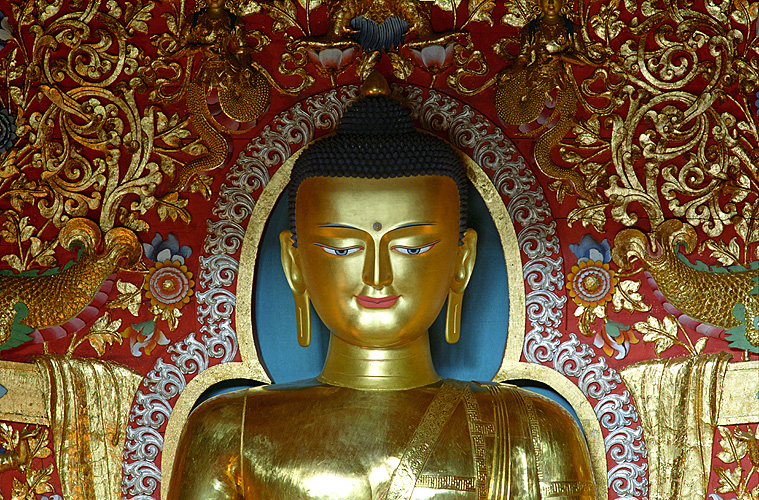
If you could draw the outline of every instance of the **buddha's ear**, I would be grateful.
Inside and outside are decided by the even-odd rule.
[[[473,269],[475,262],[477,246],[477,234],[472,228],[465,230],[461,245],[459,245],[453,279],[451,283],[451,291],[458,294],[462,294],[467,286],[472,274]]]
[[[476,254],[477,233],[473,230],[469,228],[465,233],[459,246],[453,276],[448,294],[446,312],[445,335],[446,341],[451,344],[459,341],[461,326],[461,308],[463,300],[463,293],[471,277],[474,265]]]
[[[293,234],[290,230],[285,230],[280,233],[281,259],[284,272],[289,285],[293,293],[296,312],[296,320],[297,336],[299,344],[304,347],[309,346],[311,337],[310,314],[310,303],[300,267],[298,256],[298,249],[293,244]]]
[[[303,295],[306,291],[305,285],[300,267],[298,256],[298,249],[293,244],[293,233],[289,230],[285,230],[280,233],[281,257],[282,266],[287,280],[294,295]]]

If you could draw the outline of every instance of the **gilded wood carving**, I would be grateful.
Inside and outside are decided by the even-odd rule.
[[[487,376],[499,380],[522,378],[552,382],[577,411],[609,498],[759,499],[759,362],[759,236],[758,3],[747,0],[530,2],[526,0],[343,1],[295,0],[232,1],[2,0],[0,4],[0,250],[0,499],[161,498],[162,449],[171,450],[193,402],[211,384],[236,377],[271,382],[255,344],[254,287],[242,255],[257,261],[246,234],[264,227],[281,188],[287,160],[310,141],[332,130],[363,79],[376,69],[384,74],[396,95],[413,109],[416,126],[444,137],[473,160],[479,170],[471,176],[503,235],[507,216],[513,242],[505,250],[509,277],[525,288],[520,299],[511,291],[504,322],[520,327],[519,345],[504,343],[503,366]]]

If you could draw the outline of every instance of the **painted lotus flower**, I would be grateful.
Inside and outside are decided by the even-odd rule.
[[[309,56],[312,61],[326,70],[339,70],[351,62],[356,52],[355,48],[351,47],[347,49],[330,48],[319,51],[309,51]]]
[[[193,294],[194,281],[192,280],[193,274],[187,270],[186,266],[175,260],[166,260],[162,262],[156,262],[155,266],[150,269],[144,285],[146,292],[145,296],[151,301],[151,309],[156,315],[160,314],[163,319],[167,319],[170,329],[174,330],[178,324],[179,310],[188,302]]]
[[[138,357],[142,356],[144,349],[144,354],[149,356],[158,345],[169,345],[169,339],[165,337],[162,331],[157,328],[155,321],[151,319],[137,324],[132,325],[122,332],[122,336],[130,341],[130,350],[133,356]]]
[[[567,278],[567,287],[570,291],[570,295],[576,304],[586,307],[604,306],[608,301],[610,301],[615,290],[618,280],[615,276],[614,271],[610,269],[609,264],[601,261],[588,260],[584,262],[578,262],[578,266],[573,266],[571,272]]]
[[[590,234],[586,234],[581,239],[579,244],[570,244],[569,246],[570,250],[574,253],[578,260],[578,262],[583,262],[589,260],[601,261],[605,263],[611,262],[611,250],[610,245],[606,239],[598,243]]]
[[[193,273],[189,271],[184,260],[192,254],[189,246],[180,246],[177,237],[171,234],[165,239],[158,233],[149,244],[143,244],[143,249],[147,258],[155,261],[155,265],[149,269],[143,287],[146,292],[145,296],[151,301],[151,312],[167,321],[170,330],[175,330],[178,325],[178,320],[182,313],[180,309],[190,301],[195,283],[193,279]]]
[[[629,352],[631,344],[636,344],[640,341],[635,336],[631,327],[618,322],[607,319],[604,323],[602,330],[596,333],[593,340],[593,344],[597,347],[602,349],[608,356],[613,356],[617,359],[623,359]]]
[[[578,244],[569,244],[570,249],[577,258],[577,264],[571,268],[571,272],[567,276],[567,287],[570,296],[577,306],[574,315],[579,318],[580,331],[585,335],[593,337],[593,344],[607,354],[621,360],[629,353],[630,345],[639,342],[629,326],[608,319],[606,307],[617,291],[618,279],[614,270],[610,269],[611,249],[607,239],[599,242],[586,233]],[[590,327],[600,318],[603,322],[603,326],[598,332]]]
[[[332,85],[336,85],[336,78],[355,58],[358,52],[355,48],[351,47],[346,49],[330,48],[318,51],[309,51],[309,57],[316,66],[318,70],[329,78]]]
[[[166,239],[164,240],[160,233],[157,233],[150,244],[143,243],[144,254],[149,259],[158,262],[163,262],[167,260],[176,261],[181,264],[185,264],[185,258],[188,258],[192,252],[190,246],[180,246],[176,236],[170,233]]]
[[[570,244],[570,249],[577,258],[577,265],[572,267],[571,271],[567,277],[567,287],[570,291],[570,295],[576,304],[585,307],[603,306],[611,299],[616,287],[618,280],[613,270],[610,269],[611,255],[610,245],[606,239],[599,243],[588,234],[585,234],[578,245]]]

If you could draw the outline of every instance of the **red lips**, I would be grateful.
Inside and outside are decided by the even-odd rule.
[[[359,304],[364,307],[369,308],[387,308],[392,307],[400,296],[391,296],[376,298],[365,296],[355,296]]]

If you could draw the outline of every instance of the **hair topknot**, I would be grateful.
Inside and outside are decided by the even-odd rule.
[[[303,181],[311,177],[343,177],[376,179],[428,175],[442,175],[453,179],[458,188],[461,211],[460,234],[466,230],[467,195],[467,183],[466,170],[460,157],[448,143],[433,135],[420,132],[415,129],[408,110],[401,103],[389,97],[380,95],[363,97],[351,105],[344,114],[335,134],[313,142],[297,159],[292,171],[289,190],[290,227],[295,239],[295,204],[298,188]]]

